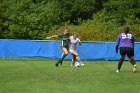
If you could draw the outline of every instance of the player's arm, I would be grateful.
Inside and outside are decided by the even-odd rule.
[[[77,41],[80,46],[81,44],[81,42],[79,38],[77,38]]]
[[[134,37],[132,35],[132,39],[133,49],[134,47]]]
[[[46,37],[47,39],[58,38],[58,35],[53,35],[49,37]]]
[[[116,42],[116,53],[118,53],[118,50],[120,42],[120,35],[119,35]]]

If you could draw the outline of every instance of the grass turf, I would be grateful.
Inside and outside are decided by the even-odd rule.
[[[52,60],[4,60],[0,59],[0,93],[140,93],[140,72],[134,73],[132,71],[132,67],[130,63],[129,62],[125,62],[122,67],[122,71],[120,73],[116,73],[117,61],[86,61],[84,67],[75,68],[70,66],[70,61],[64,61],[63,65],[58,67],[55,67],[54,65],[56,61]],[[139,62],[138,62],[137,63],[138,68],[140,64]]]

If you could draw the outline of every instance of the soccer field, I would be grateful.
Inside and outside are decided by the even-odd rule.
[[[70,61],[64,61],[62,66],[56,67],[54,65],[56,61],[54,60],[37,60],[21,59],[23,60],[16,59],[18,60],[12,59],[8,59],[4,60],[0,59],[0,93],[140,93],[140,76],[139,67],[140,63],[138,62],[137,61],[138,71],[137,73],[133,73],[131,64],[129,62],[125,62],[122,67],[122,71],[119,73],[115,73],[117,66],[117,61],[85,61],[85,66],[81,67],[71,67],[70,65]]]

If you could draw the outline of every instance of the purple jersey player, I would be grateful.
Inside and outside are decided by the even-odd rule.
[[[129,28],[128,27],[124,27],[124,32],[119,35],[116,42],[116,53],[118,53],[118,47],[120,47],[120,56],[121,54],[120,59],[118,63],[118,68],[116,72],[120,72],[120,70],[126,55],[127,55],[127,56],[129,59],[131,64],[134,66],[133,71],[134,72],[136,72],[136,62],[134,60],[134,39],[133,35],[129,32]]]
[[[133,48],[134,46],[133,47],[134,43],[134,38],[130,32],[126,33],[128,34],[122,33],[118,36],[118,37],[117,41],[116,46],[125,47]]]

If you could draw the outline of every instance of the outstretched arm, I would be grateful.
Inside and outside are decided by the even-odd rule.
[[[53,35],[49,37],[46,37],[46,39],[58,38],[57,37],[59,36],[57,35]]]

